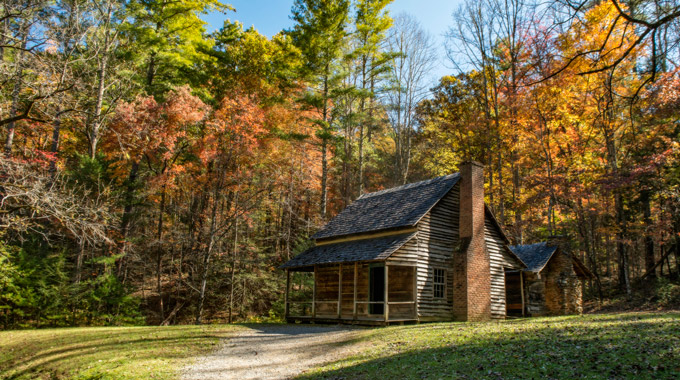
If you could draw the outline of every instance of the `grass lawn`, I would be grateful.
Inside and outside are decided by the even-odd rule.
[[[214,349],[219,340],[234,331],[239,326],[211,325],[198,326],[144,327],[105,327],[48,329],[11,331],[0,331],[0,379],[102,379],[176,379],[180,369],[198,355]]]
[[[370,330],[355,341],[366,348],[356,355],[314,370],[300,377],[300,379],[500,379],[680,379],[680,313],[628,313],[528,319],[489,323],[442,323],[392,327]]]

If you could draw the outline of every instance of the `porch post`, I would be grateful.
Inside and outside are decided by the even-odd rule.
[[[290,273],[289,269],[286,269],[286,280],[285,301],[285,310],[284,314],[286,319],[289,315],[289,298],[290,278]]]
[[[523,287],[524,281],[523,276],[523,272],[524,271],[520,270],[520,288],[521,292],[522,310],[522,317],[525,317],[525,302],[524,285]]]
[[[315,265],[314,264],[313,271],[313,287],[312,308],[312,318],[315,319],[316,317],[316,295],[317,281],[316,270],[317,266]]]
[[[417,265],[412,267],[413,279],[413,299],[414,305],[413,303],[414,315],[414,319],[418,320],[418,313],[417,292]]]
[[[358,262],[354,262],[354,267],[353,298],[353,319],[356,320],[357,318],[357,288],[358,268]]]
[[[388,289],[388,283],[389,285],[388,276],[388,271],[389,265],[388,267],[387,262],[385,262],[384,271],[384,321],[387,323],[389,319],[389,310]]]
[[[337,316],[339,320],[341,318],[342,296],[342,263],[340,263],[339,266],[339,288],[338,293],[337,312]]]

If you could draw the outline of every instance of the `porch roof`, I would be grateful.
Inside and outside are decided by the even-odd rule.
[[[416,232],[357,240],[341,242],[332,244],[318,245],[303,252],[281,266],[280,268],[292,268],[323,264],[331,264],[348,262],[369,261],[379,261],[387,259],[391,254],[401,247],[415,236]]]

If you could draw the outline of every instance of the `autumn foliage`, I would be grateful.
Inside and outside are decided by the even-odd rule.
[[[207,33],[200,13],[231,8],[214,0],[171,2],[23,2],[0,5],[4,12],[0,59],[0,120],[5,150],[0,166],[0,324],[5,327],[53,325],[140,323],[165,324],[281,317],[284,276],[276,267],[310,245],[309,237],[331,217],[363,193],[456,172],[461,161],[473,159],[485,164],[487,202],[514,244],[533,243],[554,235],[568,235],[573,253],[581,257],[595,275],[585,295],[598,302],[622,296],[630,302],[638,292],[647,306],[675,299],[680,259],[680,83],[677,18],[654,23],[652,15],[674,15],[648,1],[634,12],[614,0],[589,3],[575,10],[557,2],[548,5],[522,1],[466,0],[453,19],[447,43],[452,74],[428,81],[438,47],[413,17],[389,15],[387,1],[297,0],[292,10],[295,26],[270,38],[230,20],[214,33]],[[671,297],[656,296],[655,288],[663,287]]]

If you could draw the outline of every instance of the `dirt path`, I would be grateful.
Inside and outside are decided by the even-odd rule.
[[[187,380],[230,379],[288,379],[318,365],[339,359],[358,350],[357,345],[345,344],[356,336],[362,330],[354,328],[333,326],[295,325],[254,325],[226,340],[218,350],[207,356],[199,358],[193,365],[183,370],[182,379]]]

